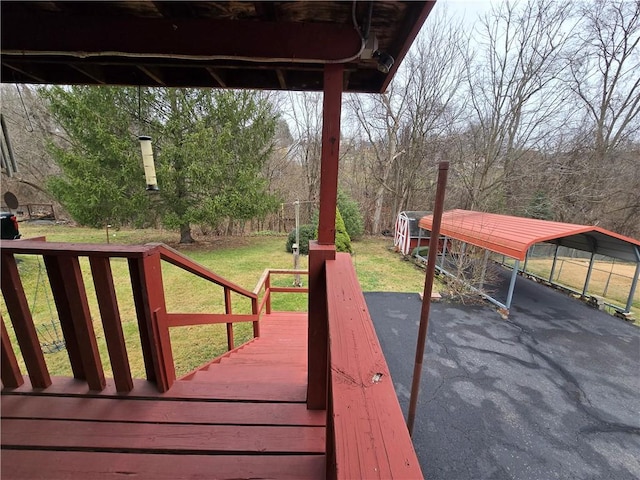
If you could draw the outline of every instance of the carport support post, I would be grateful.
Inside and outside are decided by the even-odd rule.
[[[412,435],[419,390],[429,317],[432,291],[435,273],[435,266],[438,249],[431,246],[431,240],[435,238],[437,242],[439,237],[444,204],[445,191],[449,166],[449,162],[440,162],[437,182],[437,186],[430,243],[428,254],[421,312],[417,343],[413,377],[407,422],[408,432]]]
[[[516,259],[514,265],[507,296],[506,305],[506,309],[509,310],[511,305],[514,290],[517,276],[519,268],[520,260]]]
[[[591,255],[588,269],[585,282],[582,293],[582,296],[585,297],[587,293],[590,280],[593,268],[594,260],[595,256],[595,252],[592,252]]]
[[[525,254],[525,259],[522,271],[526,273],[527,269],[528,260],[529,256],[529,250],[528,248]]]
[[[442,269],[444,269],[444,265],[447,248],[447,238],[445,235],[444,239],[442,252],[442,256],[441,263],[440,265]],[[439,233],[438,231],[438,235],[434,235],[433,231],[432,229],[431,235],[432,239],[435,236],[437,242],[439,243]]]
[[[640,275],[640,260],[636,265],[635,273],[632,282],[630,290],[629,295],[625,309],[625,313],[629,313],[631,309],[632,304],[638,282],[638,279]]]
[[[418,225],[418,235],[416,251],[416,258],[421,256],[420,253],[420,247],[422,234],[422,230]]]
[[[485,250],[482,269],[479,288],[483,290],[485,278],[488,261],[490,251],[486,248]]]
[[[557,257],[559,248],[559,244],[555,244],[555,250],[549,278],[549,283],[553,284],[553,278],[555,271],[557,261]]]

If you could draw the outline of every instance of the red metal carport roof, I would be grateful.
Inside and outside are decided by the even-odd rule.
[[[456,209],[444,212],[442,217],[441,234],[501,254],[524,261],[528,247],[541,242],[549,242],[575,249],[592,252],[626,261],[640,262],[640,241],[598,227],[557,222]],[[424,229],[431,230],[433,219],[431,214],[420,219],[419,226]]]

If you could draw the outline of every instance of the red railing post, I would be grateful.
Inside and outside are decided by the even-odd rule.
[[[1,288],[9,314],[33,388],[46,388],[51,385],[51,380],[30,311],[14,256],[3,252],[1,256]]]
[[[266,299],[265,303],[266,309],[266,314],[270,314],[271,312],[271,284],[270,279],[271,273],[269,272],[266,278],[265,283],[265,291]]]
[[[227,323],[226,325],[227,337],[228,351],[234,349],[234,340],[233,323]],[[228,287],[224,287],[225,309],[225,313],[228,315],[232,314],[231,293],[230,289]]]
[[[254,321],[253,324],[253,332],[254,338],[256,338],[260,336],[259,314],[259,309],[258,298],[256,297],[257,298],[252,298],[252,313],[257,316],[258,320]]]
[[[160,391],[164,392],[168,390],[175,379],[175,368],[173,364],[168,328],[163,324],[162,319],[166,314],[160,255],[155,247],[140,258],[130,259],[129,264],[131,279],[143,353],[148,380],[155,381]]]
[[[325,273],[325,261],[335,259],[335,245],[320,245],[315,241],[311,241],[309,245],[309,265],[308,322],[308,370],[307,409],[326,409],[327,402],[328,356],[328,329],[327,296]]]

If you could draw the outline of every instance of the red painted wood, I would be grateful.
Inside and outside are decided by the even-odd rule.
[[[129,259],[128,262],[134,303],[138,325],[139,332],[145,370],[147,381],[155,382],[157,378],[156,374],[157,362],[154,362],[152,344],[152,331],[150,328],[151,316],[151,312],[148,307],[145,286],[145,281],[144,266],[142,260],[138,259]]]
[[[328,365],[327,340],[328,336],[326,287],[325,272],[325,264],[327,260],[335,258],[335,245],[321,245],[315,241],[309,241],[309,281],[308,310],[309,314],[308,321],[308,379],[307,400],[308,408],[325,410],[327,405],[327,375]]]
[[[260,331],[260,322],[258,321],[254,321],[253,324],[253,333],[254,337],[260,337],[261,332]],[[252,313],[257,316],[259,311],[258,306],[258,301],[257,297],[253,299],[252,300]]]
[[[59,242],[44,242],[30,239],[17,242],[13,241],[9,242],[2,242],[2,250],[8,253],[14,253],[38,255],[66,255],[118,257],[135,258],[140,258],[153,252],[157,247],[154,245],[147,246],[102,244],[91,244]]]
[[[139,399],[124,399],[102,398],[19,395],[1,395],[2,418],[39,418],[55,420],[86,420],[120,422],[177,423],[185,424],[268,425],[285,425],[324,426],[327,418],[322,411],[309,411],[303,403],[233,402],[185,401],[163,401]]]
[[[87,298],[81,269],[78,257],[62,256],[58,258],[60,268],[64,275],[64,288],[74,329],[78,343],[79,351],[87,383],[92,390],[102,390],[105,385],[104,373],[98,349]]]
[[[1,280],[0,285],[14,330],[30,379],[31,385],[35,388],[47,388],[51,383],[50,377],[40,345],[24,291],[22,283],[14,256],[3,249],[0,261],[1,273]]]
[[[148,244],[157,246],[161,259],[195,275],[229,289],[241,295],[251,298],[256,298],[255,294],[235,284],[212,272],[203,266],[186,257],[175,250],[163,244]]]
[[[227,348],[229,352],[235,348],[234,342],[234,338],[233,323],[226,323],[227,343]],[[231,292],[229,288],[225,287],[224,289],[225,307],[225,313],[228,315],[232,314]]]
[[[174,18],[109,16],[105,18],[94,15],[81,15],[77,13],[73,16],[53,15],[50,22],[38,21],[38,16],[13,23],[3,22],[2,27],[8,30],[3,45],[3,49],[28,50],[51,52],[71,51],[96,53],[107,52],[128,52],[134,57],[140,54],[151,57],[199,57],[205,60],[215,56],[225,57],[234,56],[268,60],[273,58],[338,60],[351,57],[358,52],[361,44],[358,34],[352,26],[350,18],[345,24],[336,22],[286,22],[246,20],[242,19],[192,18],[179,15]],[[212,31],[216,31],[216,42],[209,46]],[[112,35],[114,31],[131,33],[128,35]],[[54,37],[50,43],[39,38]],[[237,36],[238,31],[245,32],[242,36]]]
[[[163,480],[188,479],[248,479],[269,478],[285,480],[318,480],[325,479],[325,455],[179,455],[125,454],[105,452],[70,452],[2,450],[1,455],[3,477],[19,480],[47,480],[56,479],[85,480],[95,478],[121,480],[125,478]]]
[[[107,386],[102,392],[90,391],[86,382],[66,377],[53,377],[53,384],[44,391],[33,391],[30,386],[23,385],[15,389],[3,389],[2,395],[15,395],[34,394],[44,396],[50,395],[63,396],[76,396],[98,398],[131,398],[150,399],[166,401],[185,400],[204,400],[209,401],[224,400],[232,400],[304,403],[306,387],[294,384],[277,386],[264,384],[258,385],[248,385],[240,379],[233,382],[218,383],[187,381],[177,381],[168,392],[159,392],[155,384],[144,380],[134,380],[134,388],[131,392],[124,394],[117,392],[113,380],[107,378]]]
[[[328,438],[327,452],[333,452],[333,458],[329,459],[335,469],[335,477],[340,479],[365,478],[423,478],[422,473],[394,389],[392,381],[349,255],[339,253],[334,261],[328,261],[326,265],[329,331],[331,403],[330,407],[329,430],[333,438]]]
[[[101,257],[90,257],[90,264],[105,337],[114,378],[118,391],[123,392],[131,391],[133,384],[119,310],[109,258]]]
[[[238,322],[252,322],[256,320],[256,315],[245,315],[235,314],[230,317],[225,314],[188,313],[167,313],[163,315],[163,321],[166,327],[173,327],[199,325],[228,323],[230,324]],[[233,323],[229,323],[230,319],[232,319]]]
[[[140,333],[148,380],[149,378],[149,370],[153,371],[152,377],[156,382],[160,391],[164,392],[168,390],[175,379],[175,368],[171,351],[168,329],[159,325],[163,320],[166,311],[160,254],[156,253],[138,260],[130,260],[130,270]]]
[[[110,449],[127,450],[143,453],[161,452],[172,453],[183,451],[194,453],[238,452],[257,453],[324,453],[325,443],[325,429],[321,427],[280,426],[165,424],[144,423],[138,424],[133,429],[131,423],[109,422],[91,422],[66,420],[62,423],[55,420],[28,420],[3,418],[1,422],[2,448],[18,447],[22,448],[29,447],[67,449],[71,448],[89,451]]]
[[[9,338],[7,330],[5,326],[3,318],[0,315],[1,331],[0,366],[2,383],[5,387],[14,388],[21,386],[24,382],[15,354],[14,350]]]
[[[85,379],[85,374],[79,347],[78,339],[72,321],[71,309],[65,287],[66,276],[60,263],[60,256],[46,255],[43,258],[47,272],[52,293],[61,327],[65,341],[65,346],[74,377],[78,379]]]
[[[324,69],[323,125],[322,132],[321,173],[319,218],[318,233],[318,243],[322,245],[330,245],[335,243],[335,226],[337,194],[340,134],[340,121],[344,71],[344,64],[325,64]]]

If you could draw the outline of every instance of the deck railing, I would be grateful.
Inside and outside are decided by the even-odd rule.
[[[387,365],[374,329],[350,256],[346,254],[336,254],[336,258],[325,262],[328,321],[328,349],[327,462],[328,477],[343,479],[362,478],[422,478],[422,474],[391,379]]]
[[[259,335],[258,296],[220,277],[165,245],[157,244],[129,246],[55,243],[27,240],[1,243],[1,288],[16,337],[33,388],[47,388],[52,382],[38,338],[23,286],[15,255],[41,255],[44,261],[66,346],[74,378],[85,380],[91,390],[103,390],[106,384],[102,363],[99,353],[80,264],[80,257],[88,257],[116,389],[120,392],[127,392],[134,388],[110,263],[110,258],[127,258],[147,380],[155,382],[161,392],[167,391],[176,379],[169,331],[169,327],[223,323],[227,323],[227,345],[230,350],[234,348],[232,323],[253,321],[254,336]],[[167,313],[162,273],[162,260],[224,288],[225,314]],[[5,387],[19,387],[24,381],[13,349],[2,319],[2,381]],[[233,314],[231,298],[232,293],[251,299],[252,313],[248,315]]]
[[[282,269],[265,269],[256,286],[253,291],[253,292],[259,299],[262,292],[262,298],[259,302],[256,312],[260,318],[263,311],[267,314],[271,314],[271,293],[308,293],[308,288],[304,287],[288,287],[276,286],[271,284],[271,275],[308,275],[308,270]]]

